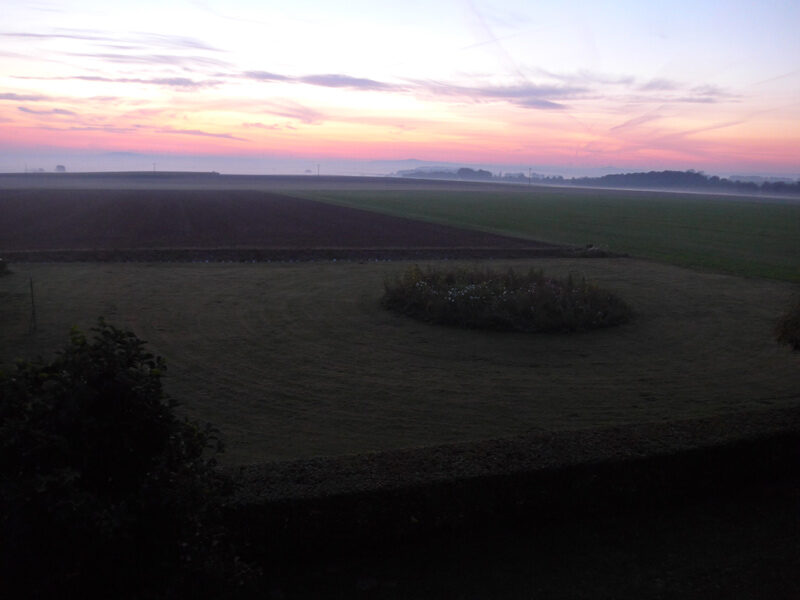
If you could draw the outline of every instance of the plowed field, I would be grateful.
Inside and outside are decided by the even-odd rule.
[[[0,251],[108,250],[245,248],[306,250],[324,248],[353,249],[425,248],[545,249],[557,246],[386,215],[266,192],[235,190],[57,190],[22,189],[0,191]]]

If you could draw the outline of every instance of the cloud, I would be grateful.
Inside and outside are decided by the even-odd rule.
[[[70,56],[82,58],[93,58],[113,63],[124,64],[167,65],[186,67],[196,66],[197,67],[207,67],[226,68],[231,66],[230,63],[221,60],[199,56],[189,56],[158,54],[133,54],[111,53],[69,53]]]
[[[637,86],[637,89],[643,91],[671,91],[680,87],[678,83],[674,81],[660,78],[656,78]]]
[[[74,116],[77,114],[72,111],[67,110],[63,109],[39,110],[32,109],[21,106],[17,108],[19,111],[31,114],[42,115],[57,115]]]
[[[84,126],[62,127],[42,126],[36,128],[49,131],[86,131],[95,132],[118,133],[129,133],[135,131],[135,128],[118,127],[108,126]]]
[[[295,81],[318,86],[338,88],[346,88],[373,91],[395,91],[402,88],[392,84],[389,84],[366,78],[359,78],[341,74],[321,74],[319,75],[310,75],[296,78]]]
[[[409,80],[401,85],[389,83],[367,78],[361,78],[343,74],[314,74],[294,77],[267,71],[246,71],[240,76],[253,80],[267,82],[289,82],[326,87],[351,89],[363,91],[394,92],[426,92],[436,96],[462,97],[472,100],[507,100],[522,107],[551,110],[560,110],[568,107],[556,100],[576,97],[586,92],[587,88],[580,86],[542,85],[528,84],[513,86],[462,86],[438,82]]]
[[[535,108],[549,110],[557,110],[566,109],[567,105],[550,101],[548,100],[532,98],[526,98],[513,102],[519,106],[530,108]]]
[[[609,129],[609,132],[618,132],[629,129],[635,128],[645,123],[662,118],[662,115],[656,111],[652,111],[627,120],[620,124]]]
[[[276,124],[272,124],[268,125],[258,122],[247,122],[242,124],[243,127],[252,128],[256,128],[272,130],[278,130],[282,127]]]
[[[465,98],[474,101],[507,101],[520,107],[549,110],[561,110],[567,108],[565,104],[554,101],[579,97],[587,91],[585,87],[526,84],[511,86],[461,86],[445,84],[438,82],[420,82],[420,87],[436,96],[453,96]]]
[[[678,81],[663,79],[652,79],[636,87],[637,91],[657,93],[656,99],[646,96],[645,100],[654,100],[667,103],[703,103],[707,104],[736,99],[738,96],[718,86],[707,84],[695,86],[689,86]]]
[[[43,95],[27,94],[5,93],[0,93],[0,100],[17,101],[17,102],[24,101],[30,102],[43,101],[51,100],[51,98]]]
[[[394,91],[402,89],[398,86],[366,78],[360,78],[342,74],[316,74],[294,77],[266,71],[246,71],[241,75],[248,79],[267,82],[274,81],[299,83],[324,87],[355,89],[369,91]]]
[[[261,81],[291,81],[292,78],[282,75],[264,71],[247,71],[242,75],[246,78]]]
[[[48,77],[12,76],[16,79],[33,80],[62,81],[67,81],[74,80],[96,82],[121,83],[131,83],[175,87],[179,88],[194,89],[209,87],[213,87],[219,85],[219,81],[199,81],[183,77],[143,78],[118,78],[99,76],[88,76],[74,75],[76,76]]]
[[[211,87],[219,84],[215,81],[198,81],[187,78],[180,77],[141,79],[143,78],[114,78],[95,76],[75,76],[73,77],[65,77],[59,79],[73,79],[87,81],[93,81],[115,83],[132,83],[154,85],[193,89],[205,87]]]
[[[129,49],[136,49],[157,47],[173,49],[183,49],[222,52],[222,50],[194,38],[181,36],[147,33],[141,32],[128,37],[109,36],[95,30],[57,29],[52,33],[6,32],[0,32],[0,36],[24,39],[45,40],[57,40],[62,39],[95,42],[108,42],[116,44],[129,44]]]
[[[163,47],[183,49],[200,50],[216,52],[221,52],[223,51],[202,41],[194,38],[159,34],[143,33],[139,33],[140,39],[145,42],[150,46],[154,45]]]
[[[210,137],[235,140],[240,141],[249,141],[247,140],[228,133],[217,133],[207,132],[199,130],[164,128],[159,130],[159,133],[175,134],[197,136]]]
[[[0,32],[0,36],[17,38],[42,40],[43,39],[69,39],[89,41],[116,41],[112,38],[92,34],[82,33],[76,33],[72,34],[64,33],[50,33],[46,34],[40,33],[12,32]]]
[[[318,111],[292,101],[285,102],[272,102],[260,103],[259,108],[264,112],[274,115],[293,119],[308,124],[314,124],[321,123],[324,119],[324,115]]]
[[[632,85],[635,81],[634,76],[624,75],[613,75],[592,71],[585,68],[573,73],[557,73],[540,68],[532,70],[536,75],[547,77],[555,80],[583,86],[592,84],[615,85]]]

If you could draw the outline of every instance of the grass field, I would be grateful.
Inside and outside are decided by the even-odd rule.
[[[800,282],[800,200],[751,198],[731,196],[511,186],[476,187],[449,190],[444,186],[425,188],[415,188],[334,189],[291,190],[287,193],[344,205],[445,224],[554,243],[578,245],[592,244],[614,251],[677,265],[738,274]]]
[[[0,279],[1,358],[6,369],[14,356],[28,356],[63,346],[73,324],[87,330],[100,314],[116,325],[131,328],[169,362],[167,388],[190,416],[219,425],[229,446],[226,463],[247,463],[304,456],[333,455],[503,436],[535,429],[576,429],[634,422],[657,421],[800,403],[800,368],[797,355],[774,343],[772,324],[792,296],[794,286],[788,282],[740,278],[631,259],[544,259],[505,263],[524,270],[533,265],[555,275],[582,274],[630,302],[637,314],[634,321],[621,327],[581,334],[551,336],[469,331],[420,323],[379,308],[384,278],[403,270],[408,263],[156,264],[14,264],[12,275]],[[38,329],[29,334],[30,304],[28,281],[34,279]]]

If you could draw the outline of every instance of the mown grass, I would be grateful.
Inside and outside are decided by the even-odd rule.
[[[0,280],[0,369],[16,356],[31,357],[60,347],[73,324],[87,331],[100,315],[119,327],[131,329],[167,362],[165,389],[182,403],[187,417],[219,426],[228,447],[221,460],[230,463],[256,463],[265,460],[355,453],[507,436],[535,429],[566,430],[707,416],[762,407],[798,405],[800,380],[796,353],[774,340],[773,325],[795,293],[790,283],[760,279],[750,280],[629,259],[545,259],[465,264],[523,271],[534,267],[556,277],[583,276],[625,299],[636,312],[636,318],[624,326],[562,336],[531,335],[436,326],[391,313],[380,306],[384,280],[411,265],[404,263],[206,264],[13,264],[11,275]],[[35,283],[37,330],[30,334],[30,277]],[[431,267],[455,266],[452,262],[431,262]]]
[[[502,191],[495,187],[487,190],[450,190],[436,189],[291,191],[292,194],[374,211],[549,242],[577,245],[593,244],[611,250],[682,266],[753,276],[800,282],[800,201],[760,199],[729,196],[548,188],[511,188]]]

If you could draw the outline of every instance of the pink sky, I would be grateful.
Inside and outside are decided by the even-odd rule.
[[[228,172],[300,171],[318,163],[365,169],[370,161],[414,159],[556,173],[690,168],[719,173],[800,175],[800,3],[728,1],[723,12],[715,1],[676,2],[659,9],[642,2],[553,3],[449,1],[434,4],[413,1],[397,5],[369,2],[349,3],[347,9],[320,2],[277,3],[248,1],[172,3],[16,2],[4,4],[0,44],[0,172],[64,164],[73,170],[147,169],[156,159],[164,169],[191,166]]]

